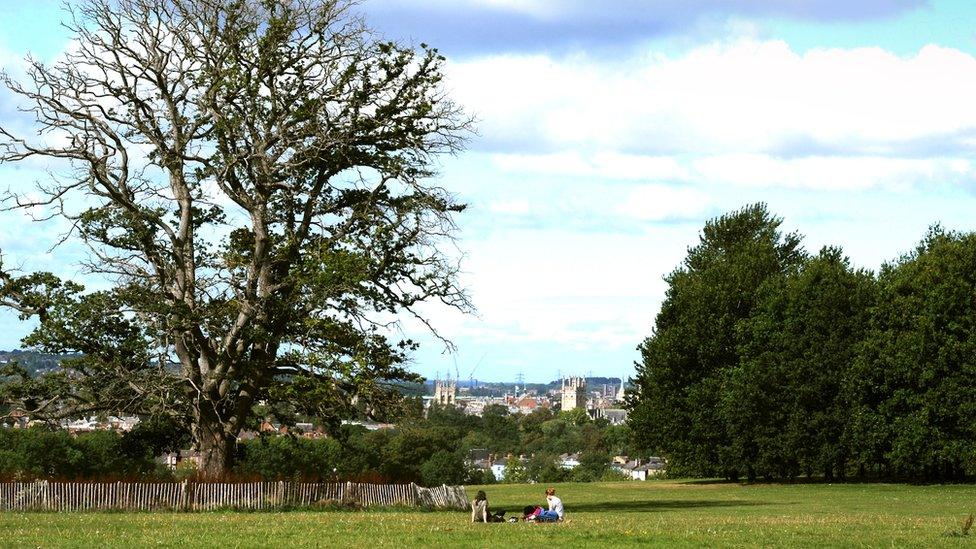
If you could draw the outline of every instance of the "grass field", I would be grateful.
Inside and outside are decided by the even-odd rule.
[[[394,510],[350,511],[299,511],[276,513],[74,513],[0,513],[0,547],[135,547],[142,546],[299,547],[373,546],[552,547],[592,547],[640,545],[692,547],[741,546],[796,546],[976,547],[976,528],[970,537],[949,537],[946,532],[958,529],[968,514],[976,511],[976,485],[916,486],[878,484],[846,484],[746,485],[699,482],[654,481],[645,483],[573,484],[554,485],[566,505],[567,521],[561,524],[470,524],[467,513]],[[492,506],[514,512],[526,504],[544,502],[542,485],[502,485],[485,487]],[[472,497],[478,487],[467,490]]]

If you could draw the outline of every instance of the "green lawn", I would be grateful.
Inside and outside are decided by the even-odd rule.
[[[152,513],[0,514],[0,547],[213,546],[227,547],[338,546],[391,546],[560,547],[642,545],[704,547],[725,546],[794,546],[976,547],[976,527],[970,538],[946,537],[945,532],[958,529],[966,515],[976,511],[976,485],[914,486],[879,484],[853,484],[741,485],[724,483],[655,481],[644,483],[576,484],[554,485],[565,503],[568,521],[561,524],[470,524],[468,514],[457,512],[422,512],[397,510],[260,513]],[[526,504],[544,502],[543,485],[500,485],[484,487],[494,508],[506,508],[511,514]],[[467,490],[472,497],[478,487]]]

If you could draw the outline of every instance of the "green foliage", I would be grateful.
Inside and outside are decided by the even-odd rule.
[[[840,442],[849,416],[850,402],[842,389],[870,320],[870,310],[874,303],[875,283],[870,273],[853,270],[838,248],[826,248],[790,275],[770,279],[759,289],[757,303],[751,317],[739,324],[741,365],[729,371],[720,407],[733,441],[732,456],[751,480],[758,476],[792,478],[801,474],[821,474],[830,480],[836,473],[843,477],[849,452]]]
[[[572,470],[572,477],[574,481],[581,482],[589,482],[601,480],[610,470],[610,461],[611,457],[608,453],[597,450],[588,450],[581,453],[579,459],[580,465]]]
[[[525,480],[544,483],[563,482],[570,477],[569,471],[562,468],[557,462],[557,456],[545,453],[540,453],[531,457],[525,465],[524,470]],[[506,481],[508,481],[508,472],[506,467]]]
[[[946,232],[936,227],[931,230],[915,251],[882,268],[879,277],[879,297],[870,328],[848,383],[849,397],[854,403],[848,433],[848,443],[864,449],[856,458],[859,465],[879,468],[891,475],[951,479],[976,474],[976,403],[971,395],[976,394],[976,277],[976,235]]]
[[[472,123],[447,95],[442,83],[446,60],[434,49],[386,41],[364,25],[350,1],[292,0],[288,1],[80,0],[69,6],[66,25],[79,47],[51,64],[36,62],[19,80],[1,73],[0,80],[35,116],[32,129],[0,132],[0,163],[32,159],[69,163],[68,177],[38,183],[36,192],[9,197],[11,207],[74,204],[47,212],[72,224],[70,235],[93,249],[85,267],[110,283],[94,293],[50,273],[11,274],[0,265],[0,304],[36,321],[24,344],[47,353],[66,355],[60,370],[35,379],[21,371],[1,372],[0,405],[25,410],[33,419],[52,420],[94,413],[168,417],[183,427],[201,451],[202,473],[219,477],[232,466],[235,437],[251,423],[254,404],[265,400],[275,412],[316,418],[336,431],[341,419],[417,416],[417,401],[403,403],[400,386],[421,379],[404,365],[417,342],[398,338],[376,319],[419,316],[420,304],[431,301],[467,312],[473,309],[458,281],[459,264],[438,248],[455,230],[454,216],[465,209],[451,193],[428,180],[435,172],[437,155],[460,151]],[[64,136],[58,143],[37,141],[52,130]]]
[[[139,435],[126,434],[120,435],[113,431],[96,431],[72,436],[64,430],[52,430],[42,427],[33,427],[29,429],[0,429],[0,478],[35,479],[136,479],[148,476],[158,477],[164,474],[154,460],[155,455],[136,440]]]
[[[330,480],[338,476],[333,471],[338,469],[343,457],[341,448],[338,442],[332,439],[312,439],[290,436],[262,436],[256,439],[239,444],[241,456],[235,470],[245,476],[256,476],[266,480],[275,480],[296,478]]]
[[[641,397],[632,407],[631,421],[636,439],[645,449],[668,450],[674,467],[706,475],[734,476],[737,465],[732,455],[732,441],[719,410],[725,379],[740,363],[738,331],[739,323],[748,318],[756,302],[759,288],[769,279],[794,271],[805,260],[799,235],[780,233],[781,219],[772,216],[763,204],[755,204],[710,221],[704,228],[698,245],[690,249],[684,262],[667,277],[669,288],[656,320],[654,332],[639,348],[642,358],[635,378]]]
[[[799,236],[778,233],[779,221],[758,204],[708,222],[699,245],[691,249],[684,263],[668,277],[669,289],[652,334],[642,345],[630,422],[636,442],[644,449],[670,457],[669,474],[791,479],[801,475],[831,479],[856,474],[904,478],[959,479],[976,475],[976,405],[971,397],[976,389],[976,236],[932,229],[915,251],[882,268],[878,275],[853,268],[839,248],[828,247],[808,258],[799,247]]]
[[[530,479],[527,466],[518,458],[509,458],[506,465],[503,479],[505,483],[527,483]]]
[[[468,478],[468,472],[465,467],[463,457],[456,452],[451,452],[444,450],[438,450],[426,460],[420,468],[421,479],[425,485],[430,486],[443,485],[456,485],[463,484]]]

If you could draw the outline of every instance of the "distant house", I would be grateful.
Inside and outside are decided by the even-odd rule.
[[[496,480],[500,481],[504,479],[507,464],[509,458],[501,458],[491,463],[490,468]]]
[[[122,416],[120,417],[112,416],[108,418],[108,429],[126,432],[133,430],[140,422],[140,418],[135,416]]]
[[[293,432],[304,438],[312,439],[327,438],[327,434],[324,427],[320,425],[317,426],[312,423],[306,422],[297,422],[294,427]]]
[[[591,419],[596,420],[603,419],[612,425],[620,425],[626,423],[628,416],[628,411],[625,409],[611,407],[602,405],[607,403],[600,403],[601,405],[587,410],[587,412]]]
[[[597,418],[602,418],[607,420],[612,425],[620,425],[626,423],[628,416],[628,411],[625,409],[608,408],[606,409],[601,409],[597,410]]]
[[[515,403],[516,409],[521,413],[525,414],[530,413],[540,407],[539,399],[529,396],[524,396]]]
[[[616,458],[611,465],[612,468],[628,476],[634,480],[644,481],[651,477],[655,477],[664,473],[666,468],[665,462],[660,457],[652,457],[647,460],[628,460],[622,463]]]
[[[258,431],[248,430],[243,430],[238,433],[237,440],[239,442],[244,442],[256,439],[260,437]]]
[[[184,463],[191,463],[194,467],[199,468],[201,461],[201,455],[199,451],[193,450],[181,450],[177,452],[171,452],[165,453],[155,459],[156,461],[171,469],[175,469]]]
[[[476,459],[468,461],[469,467],[476,469],[483,474],[488,474],[486,473],[490,472],[494,478],[496,474],[492,467],[492,462],[488,459]]]
[[[564,469],[570,470],[575,468],[580,465],[579,457],[580,459],[579,453],[574,453],[572,454],[563,454],[559,456],[559,465]]]
[[[371,431],[390,429],[395,429],[397,425],[390,423],[382,423],[371,421],[347,420],[342,420],[341,425],[359,425]]]
[[[76,434],[98,430],[98,422],[93,418],[86,418],[84,419],[76,419],[62,422],[62,427],[72,434]]]

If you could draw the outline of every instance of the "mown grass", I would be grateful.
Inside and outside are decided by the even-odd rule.
[[[768,546],[797,547],[853,546],[860,547],[976,547],[976,536],[948,537],[976,507],[976,485],[917,486],[878,484],[846,484],[746,485],[699,482],[654,481],[645,483],[568,484],[554,485],[566,506],[568,521],[560,524],[470,524],[467,513],[400,510],[348,511],[331,510],[248,513],[227,511],[206,513],[0,513],[0,547],[123,547],[166,546],[276,547],[375,547],[398,546],[519,547],[603,547],[607,546],[744,547]],[[486,489],[492,507],[514,513],[529,503],[543,503],[543,485],[500,485],[468,488],[472,497],[478,488]]]

